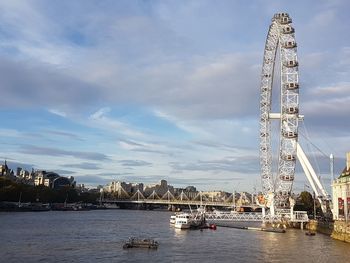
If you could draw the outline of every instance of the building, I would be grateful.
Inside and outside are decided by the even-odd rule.
[[[130,191],[131,193],[131,184],[125,182],[119,181],[112,181],[112,182],[108,184],[105,188],[106,191],[115,195],[119,198],[123,197],[128,197],[129,193]]]
[[[75,184],[74,177],[70,176],[72,177],[68,177],[70,178],[60,176],[53,179],[51,184],[50,187],[54,189],[58,189],[64,187],[75,187]]]
[[[7,162],[5,159],[5,163],[0,165],[0,176],[3,176],[7,178],[8,179],[15,181],[16,179],[16,177],[13,171],[13,170],[10,169],[7,164]]]
[[[43,185],[50,188],[57,189],[63,187],[75,187],[75,184],[74,177],[71,176],[70,178],[64,177],[61,176],[56,173],[52,172],[40,171],[36,171],[34,175],[35,175],[34,184],[36,186]]]
[[[343,170],[339,177],[333,181],[332,185],[333,201],[333,219],[338,220],[350,221],[350,152],[348,152],[346,156],[346,166]]]
[[[166,180],[161,180],[159,183],[146,185],[144,189],[144,194],[145,196],[149,196],[154,192],[160,197],[161,197],[169,190],[173,195],[174,193],[174,187],[170,185],[168,185]]]
[[[144,186],[143,183],[128,183],[120,181],[113,181],[109,183],[104,189],[106,192],[111,193],[115,195],[119,198],[121,198],[125,197],[125,198],[129,197],[138,191],[140,191],[142,194]]]
[[[14,174],[12,170],[10,169],[9,168],[7,164],[7,162],[5,159],[5,163],[0,165],[0,174],[1,176],[5,176],[9,177],[14,176]]]
[[[192,186],[188,186],[185,188],[174,188],[174,195],[178,198],[182,200],[183,199],[193,199],[198,195],[198,191],[197,191],[196,187]]]
[[[213,201],[221,201],[225,200],[226,196],[227,196],[225,192],[221,191],[202,191],[202,196],[205,196],[208,200]]]
[[[333,203],[333,210],[334,228],[331,236],[335,239],[343,241],[350,243],[350,182],[350,152],[348,152],[346,156],[346,166],[343,170],[339,177],[333,181],[332,185]]]

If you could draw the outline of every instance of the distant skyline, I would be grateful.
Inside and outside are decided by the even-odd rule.
[[[350,36],[348,32],[350,4],[347,0],[317,1],[233,1],[149,0],[91,1],[11,1],[0,1],[0,148],[0,160],[7,159],[10,166],[33,167],[57,172],[64,176],[74,176],[77,182],[92,186],[116,180],[151,183],[164,179],[176,187],[195,185],[199,190],[252,191],[261,189],[259,158],[259,84],[265,40],[272,16],[278,12],[289,12],[296,30],[300,78],[300,112],[306,116],[301,130],[321,152],[300,139],[312,162],[318,160],[314,165],[329,190],[330,177],[328,154],[333,153],[336,159],[335,176],[345,167],[345,155],[350,149],[350,121]],[[308,183],[298,167],[294,187],[295,191],[301,191]]]

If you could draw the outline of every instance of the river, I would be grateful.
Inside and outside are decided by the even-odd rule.
[[[74,211],[24,212],[0,212],[0,262],[115,262],[250,262],[314,262],[321,263],[332,262],[341,263],[350,262],[350,244],[334,240],[325,235],[307,236],[300,230],[289,229],[283,234],[218,227],[216,231],[207,229],[202,231],[196,230],[177,230],[169,225],[170,212],[160,211],[122,210],[111,210]],[[160,244],[158,250],[138,249],[122,249],[123,242],[130,236],[148,237],[156,239]]]

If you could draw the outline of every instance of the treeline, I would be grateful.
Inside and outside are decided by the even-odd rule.
[[[301,192],[297,200],[296,199],[296,204],[294,208],[295,211],[307,211],[307,212],[309,216],[314,215],[314,208],[316,211],[316,216],[321,215],[322,215],[322,210],[319,202],[316,198],[314,201],[314,198],[311,193],[307,192],[308,191],[305,191]]]
[[[89,203],[96,203],[99,197],[99,193],[80,193],[75,189],[71,187],[65,187],[58,189],[52,189],[48,187],[44,186],[33,186],[25,184],[17,183],[5,178],[0,178],[0,201],[25,202],[31,202],[54,203],[62,203],[66,201],[68,203],[78,202]]]

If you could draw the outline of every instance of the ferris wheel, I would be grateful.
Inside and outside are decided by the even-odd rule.
[[[267,197],[270,208],[277,209],[289,208],[291,192],[294,180],[296,161],[298,159],[311,186],[321,205],[322,210],[325,212],[329,209],[330,197],[320,181],[302,148],[298,142],[298,122],[305,116],[299,115],[299,83],[298,70],[297,47],[295,36],[295,31],[291,24],[292,20],[287,13],[276,13],[273,18],[268,33],[265,46],[260,89],[261,94],[260,101],[260,160],[263,195]],[[278,112],[272,112],[272,100],[274,72],[278,65],[277,63],[278,58],[280,72],[279,91],[279,108]],[[273,138],[271,125],[273,121],[277,121],[279,129],[278,153],[275,156],[272,148],[272,140]],[[273,161],[277,159],[276,171],[273,171]]]
[[[299,109],[299,89],[298,72],[297,45],[295,39],[294,29],[291,24],[293,22],[287,13],[277,13],[272,19],[272,24],[270,25],[266,41],[264,55],[261,80],[260,115],[260,160],[263,194],[266,196],[273,193],[275,207],[282,208],[289,206],[289,199],[294,179],[296,161],[298,133]],[[279,112],[272,112],[272,95],[274,71],[279,56],[280,79],[279,96]],[[273,156],[272,143],[271,122],[275,120],[279,122],[279,143],[277,156]],[[272,161],[277,158],[277,171],[272,171]]]

